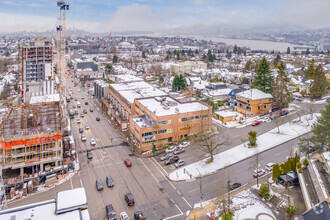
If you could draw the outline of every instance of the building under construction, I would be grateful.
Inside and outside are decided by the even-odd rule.
[[[2,170],[5,173],[19,173],[21,178],[23,178],[24,173],[31,173],[44,170],[44,165],[49,165],[54,166],[61,165],[63,157],[63,152],[62,137],[64,132],[63,113],[61,110],[59,102],[46,102],[48,103],[28,104],[13,106],[8,110],[0,123],[0,173],[2,177]]]

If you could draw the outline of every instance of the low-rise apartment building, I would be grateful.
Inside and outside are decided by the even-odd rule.
[[[140,98],[145,98],[149,97],[162,96],[167,95],[164,92],[143,81],[138,81],[140,82],[136,82],[118,83],[110,84],[107,92],[101,100],[102,106],[103,111],[106,111],[107,115],[111,118],[124,134],[129,135],[128,128],[128,123],[129,117],[135,115],[135,109],[134,100]]]
[[[269,113],[272,109],[272,95],[270,94],[265,93],[257,89],[251,89],[236,94],[235,106],[234,107],[236,111],[245,115],[248,117],[250,117],[258,115],[262,113]]]
[[[153,145],[158,149],[161,145],[165,145],[182,140],[188,136],[199,133],[202,131],[209,130],[212,123],[212,109],[205,105],[197,101],[182,103],[174,99],[167,96],[161,96],[163,97],[146,98],[136,99],[134,103],[135,109],[135,116],[130,117],[129,123],[130,135],[130,141],[140,153],[153,149]]]

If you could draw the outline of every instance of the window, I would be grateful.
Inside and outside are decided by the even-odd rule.
[[[137,132],[136,133],[140,135],[139,131],[135,128],[133,129]]]
[[[187,121],[187,118],[183,118],[179,119],[179,122],[183,122]]]
[[[152,132],[150,132],[142,133],[142,137],[144,137],[154,135],[158,132],[154,131]]]
[[[172,120],[164,120],[166,121],[162,121],[158,122],[159,127],[161,125],[172,124]]]
[[[164,130],[160,130],[159,129],[158,134],[171,133],[172,131],[172,129],[162,129]]]
[[[142,142],[142,146],[150,145],[155,142],[157,141],[154,140],[150,141]]]
[[[206,118],[209,117],[208,114],[206,114],[202,116],[204,117],[202,118]]]

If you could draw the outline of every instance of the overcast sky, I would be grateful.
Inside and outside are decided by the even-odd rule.
[[[89,31],[96,32],[135,31],[150,31],[164,30],[172,28],[188,27],[198,25],[231,24],[239,25],[280,24],[298,25],[310,28],[330,27],[330,0],[70,0],[70,9],[67,16],[68,27],[73,27]],[[39,31],[55,29],[57,18],[59,11],[56,6],[56,0],[0,0],[0,32],[27,31],[37,30]]]

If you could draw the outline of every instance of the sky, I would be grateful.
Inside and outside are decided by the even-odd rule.
[[[145,31],[162,31],[170,29],[174,29],[187,28],[196,26],[229,25],[241,26],[252,25],[295,25],[313,28],[330,27],[330,0],[69,0],[70,8],[67,14],[67,26],[94,32]],[[59,10],[56,6],[56,0],[0,0],[0,32],[29,31],[41,31],[55,29]]]

